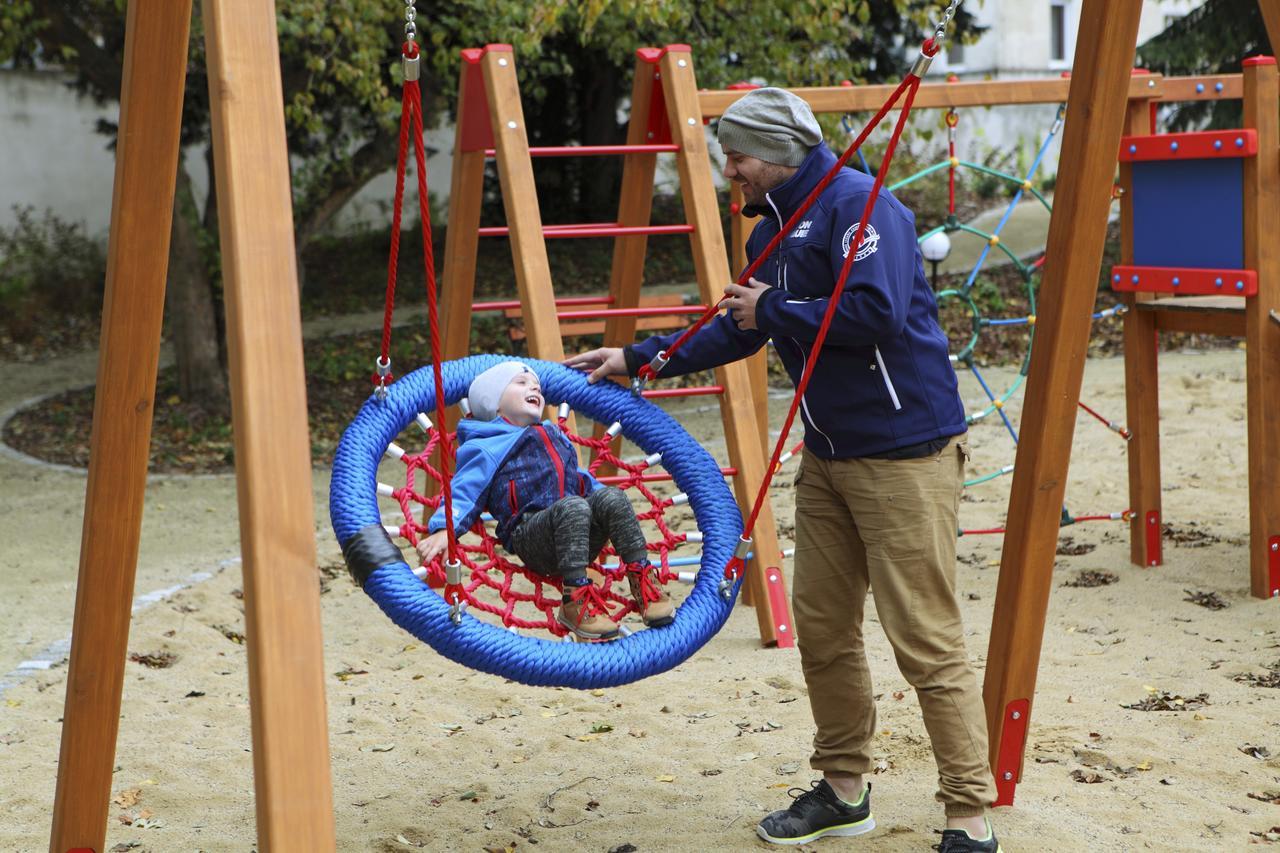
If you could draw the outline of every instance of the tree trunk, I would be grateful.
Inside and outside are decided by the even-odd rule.
[[[212,280],[200,249],[198,221],[190,178],[181,162],[178,171],[170,250],[166,306],[178,374],[179,394],[183,400],[211,412],[229,410],[228,382],[219,355],[219,339]]]

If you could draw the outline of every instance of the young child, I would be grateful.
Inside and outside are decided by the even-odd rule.
[[[674,603],[657,582],[656,569],[648,562],[643,534],[629,500],[619,488],[604,486],[578,466],[574,446],[556,425],[540,420],[545,405],[537,374],[524,363],[508,360],[481,373],[472,381],[468,396],[473,418],[459,422],[457,468],[452,480],[453,527],[458,536],[469,530],[484,510],[498,520],[495,536],[534,573],[561,577],[564,595],[556,620],[577,635],[591,640],[617,637],[619,626],[608,614],[603,597],[587,575],[586,568],[610,539],[626,569],[630,590],[646,626],[666,626],[674,620]],[[447,548],[443,502],[428,522],[429,535],[416,546],[425,565]]]

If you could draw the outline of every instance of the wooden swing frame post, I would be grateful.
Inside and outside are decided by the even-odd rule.
[[[243,563],[259,849],[335,850],[308,435],[292,216],[274,3],[203,3],[226,305]],[[104,850],[152,421],[192,3],[134,0],[128,8],[120,125],[98,383],[66,704],[50,843],[51,853]]]
[[[1139,0],[1084,0],[1070,88],[1056,196],[1049,227],[1034,350],[1030,362],[1025,406],[1016,458],[984,682],[991,764],[999,793],[997,805],[1012,804],[1015,784],[1019,781],[1042,644],[1072,442],[1117,159],[1141,9]]]

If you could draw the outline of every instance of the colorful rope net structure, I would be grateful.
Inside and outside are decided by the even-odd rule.
[[[952,364],[971,377],[984,399],[982,406],[966,415],[966,423],[971,426],[997,415],[1015,447],[1019,440],[1018,429],[1006,408],[1026,383],[1034,341],[1036,300],[1044,258],[1043,254],[1031,261],[1001,236],[1024,200],[1051,212],[1051,202],[1036,184],[1037,178],[1063,126],[1066,104],[1057,107],[1053,120],[1028,168],[1021,176],[957,156],[957,140],[961,114],[953,107],[942,117],[947,130],[947,157],[889,185],[894,192],[946,171],[948,207],[943,221],[920,234],[918,241],[922,246],[935,235],[965,234],[983,243],[974,265],[959,285],[942,289],[935,294],[941,308],[949,302],[959,303],[970,319],[968,336],[951,355]],[[1011,196],[993,228],[989,231],[971,222],[961,221],[957,213],[956,187],[960,174],[966,171],[982,175],[1012,188]],[[1028,313],[1014,316],[987,316],[974,292],[986,267],[993,265],[995,257],[1012,266],[1020,277]],[[977,359],[986,334],[1016,329],[1026,330],[1027,344],[1015,376],[1003,389],[995,388]],[[1079,522],[1129,519],[1130,510],[1076,516],[1064,505],[1061,522],[1063,526]],[[1082,402],[1079,408],[1127,441],[1131,435],[1123,425],[1106,417]],[[979,474],[964,482],[967,489],[1013,473],[1013,463]],[[1120,303],[1091,315],[1096,322],[1120,316],[1127,309]],[[1004,527],[981,529],[959,529],[959,535],[1002,534]],[[849,129],[847,116],[841,124]]]

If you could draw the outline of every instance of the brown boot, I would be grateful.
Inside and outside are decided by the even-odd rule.
[[[675,605],[666,591],[659,583],[657,569],[644,560],[644,562],[628,563],[625,567],[631,595],[646,627],[662,627],[670,624],[674,621]]]
[[[618,636],[619,625],[610,616],[606,603],[595,584],[588,583],[571,589],[569,601],[563,603],[557,613],[557,621],[577,636],[586,639],[612,639]]]

